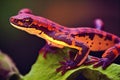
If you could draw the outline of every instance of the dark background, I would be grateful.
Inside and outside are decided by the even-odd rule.
[[[23,8],[30,8],[34,13],[34,14],[45,17],[54,21],[62,25],[70,27],[86,26],[90,26],[90,27],[94,26],[94,23],[93,23],[96,18],[101,18],[104,22],[105,29],[106,31],[117,35],[120,36],[120,0],[1,0],[0,3],[0,49],[4,52],[8,54],[13,60],[16,64],[22,74],[26,74],[29,70],[30,69],[32,64],[36,61],[38,54],[39,49],[45,44],[45,41],[42,39],[32,35],[27,34],[27,33],[14,28],[9,24],[9,18],[14,15],[16,15],[19,10]],[[117,59],[117,62],[120,62],[120,59]]]

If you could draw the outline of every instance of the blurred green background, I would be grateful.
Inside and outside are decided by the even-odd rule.
[[[45,44],[45,41],[42,39],[32,35],[27,34],[27,33],[14,28],[9,24],[9,18],[14,15],[16,15],[19,10],[23,8],[30,8],[36,16],[37,15],[42,16],[52,20],[62,25],[70,27],[88,26],[93,27],[94,25],[94,23],[93,23],[96,18],[100,18],[104,21],[105,25],[105,30],[109,32],[113,33],[119,36],[120,36],[120,0],[1,0],[0,3],[0,48],[2,51],[7,53],[14,61],[22,74],[26,74],[29,70],[31,67],[31,66],[35,61],[37,57],[39,49]]]

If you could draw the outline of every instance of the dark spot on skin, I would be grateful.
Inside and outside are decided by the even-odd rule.
[[[81,37],[90,36],[88,37],[92,40],[94,36],[94,33],[88,33],[82,32],[78,34],[71,34],[72,37],[75,38],[75,36]],[[87,37],[86,40],[88,39]]]
[[[104,36],[101,34],[96,34],[101,38]]]
[[[118,38],[115,38],[114,41],[114,43],[119,43],[120,41]]]
[[[57,31],[62,32],[62,30],[60,29]]]
[[[93,40],[93,39],[95,35],[95,33],[90,33],[88,34],[90,39]]]
[[[91,44],[94,44],[92,41]]]
[[[105,38],[105,40],[112,40],[112,35],[108,34],[107,34]]]
[[[89,46],[92,47],[92,45]]]
[[[90,42],[85,42],[88,43]]]
[[[107,46],[110,44],[106,43],[106,47]]]
[[[95,33],[86,33],[82,32],[84,33],[77,34],[77,36],[82,37],[89,36],[89,37],[92,41],[95,35]]]
[[[75,38],[76,35],[75,34],[71,34],[71,37]]]
[[[80,37],[83,36],[84,37],[88,34],[84,33],[80,33],[80,34],[75,35]]]
[[[101,42],[99,42],[99,45],[101,45]]]

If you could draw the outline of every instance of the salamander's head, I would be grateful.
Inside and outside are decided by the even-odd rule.
[[[10,22],[13,26],[19,28],[17,27],[22,27],[27,28],[31,26],[29,25],[31,25],[33,21],[33,17],[35,16],[32,15],[32,11],[28,9],[23,9],[19,11],[18,14],[19,15],[13,16],[10,18]]]
[[[18,14],[19,15],[13,16],[11,17],[10,20],[11,25],[18,29],[23,30],[31,34],[35,34],[35,35],[39,33],[43,32],[46,33],[44,32],[48,32],[51,30],[48,30],[48,25],[45,23],[47,23],[47,19],[46,19],[42,17],[40,17],[33,15],[31,10],[27,9],[23,9],[19,11]]]

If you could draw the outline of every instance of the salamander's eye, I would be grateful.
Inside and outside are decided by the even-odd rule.
[[[29,19],[24,20],[27,22],[28,22],[31,20]]]
[[[28,17],[26,19],[25,17],[22,21],[24,26],[27,27],[31,27],[29,25],[33,22],[32,18]]]
[[[25,22],[32,22],[33,20],[29,17],[25,18],[22,20]]]

